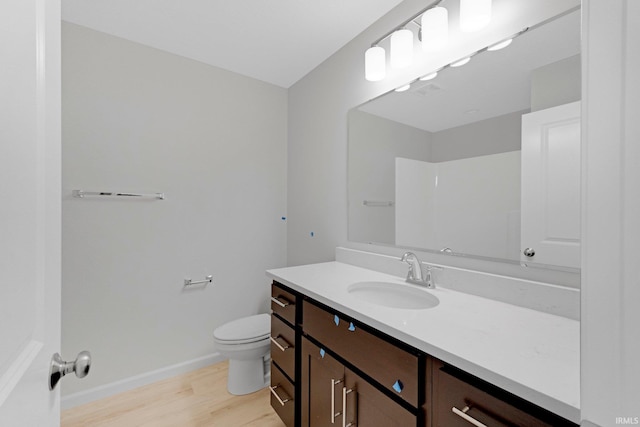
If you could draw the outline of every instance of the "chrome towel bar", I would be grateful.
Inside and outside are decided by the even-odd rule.
[[[392,201],[376,201],[364,200],[362,205],[369,207],[392,207],[396,204]]]
[[[205,280],[197,281],[193,281],[189,278],[185,278],[184,281],[184,286],[188,286],[200,284],[207,284],[212,283],[212,275],[207,275],[209,276],[206,276]]]
[[[89,196],[95,196],[99,197],[103,196],[112,197],[141,198],[152,198],[162,200],[166,199],[164,193],[142,193],[120,192],[96,191],[72,190],[72,196],[76,198],[83,198]]]

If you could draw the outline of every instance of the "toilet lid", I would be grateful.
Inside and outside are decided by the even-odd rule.
[[[223,341],[237,343],[245,343],[257,341],[267,338],[270,333],[270,314],[259,314],[235,320],[227,323],[215,329],[214,334],[214,338],[219,341]]]

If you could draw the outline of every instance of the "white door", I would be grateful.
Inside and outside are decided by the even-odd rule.
[[[521,238],[521,261],[580,268],[580,181],[581,177],[580,132],[580,102],[575,102],[523,115],[522,122],[522,155]]]
[[[52,355],[60,349],[60,279],[61,274],[60,245],[60,178],[60,0],[1,0],[0,6],[0,425],[10,427],[59,426],[59,391],[51,392],[48,385],[49,366]]]

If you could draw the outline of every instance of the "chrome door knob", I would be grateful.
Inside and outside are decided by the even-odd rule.
[[[535,254],[535,250],[532,248],[526,248],[523,252],[524,255],[528,257],[533,257]]]
[[[50,368],[49,385],[49,389],[53,390],[62,377],[74,371],[78,378],[83,378],[87,376],[90,370],[91,362],[91,354],[87,351],[81,351],[74,362],[64,362],[59,354],[55,353],[52,358]]]

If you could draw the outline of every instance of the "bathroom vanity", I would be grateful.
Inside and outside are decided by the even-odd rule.
[[[330,262],[268,271],[272,279],[272,345],[271,404],[287,426],[430,426],[434,427],[479,426],[575,426],[579,419],[579,327],[577,321],[441,288],[429,290],[411,287],[410,292],[427,292],[438,301],[436,306],[407,308],[402,301],[365,299],[354,284],[397,286],[403,293],[408,285],[401,278],[338,262]]]

